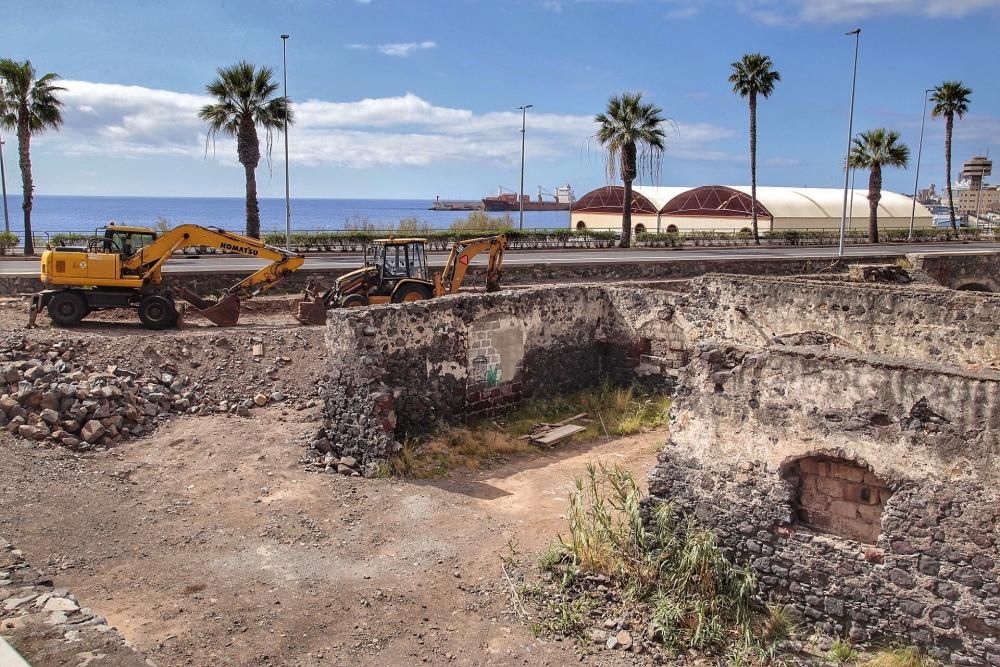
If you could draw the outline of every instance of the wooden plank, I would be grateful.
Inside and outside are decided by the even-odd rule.
[[[255,343],[252,347],[252,357],[261,357],[264,355],[264,351],[263,344],[259,343]]]
[[[585,428],[577,425],[564,425],[547,432],[543,435],[538,436],[534,436],[530,439],[535,443],[545,445],[553,444],[574,434],[585,430]]]
[[[574,421],[581,419],[587,416],[588,412],[584,412],[565,419],[555,423],[554,426],[562,426]]]

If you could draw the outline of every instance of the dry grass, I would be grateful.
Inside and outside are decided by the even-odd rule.
[[[891,650],[881,651],[872,658],[864,662],[860,663],[860,667],[934,667],[937,663],[923,655],[916,648],[901,648]]]
[[[646,395],[633,388],[620,388],[604,385],[565,396],[531,400],[496,421],[449,429],[423,440],[407,439],[402,449],[380,472],[385,475],[419,478],[443,477],[451,470],[475,470],[504,461],[516,456],[538,453],[541,448],[520,437],[529,434],[540,423],[554,423],[586,411],[590,419],[578,423],[586,429],[559,444],[593,441],[603,437],[623,436],[666,427],[669,419],[670,398]]]

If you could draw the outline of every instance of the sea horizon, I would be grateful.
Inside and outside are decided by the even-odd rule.
[[[71,195],[45,194],[35,195],[32,210],[32,232],[37,235],[65,232],[89,232],[110,222],[150,227],[163,220],[171,225],[188,224],[220,227],[239,232],[245,229],[244,196],[222,196]],[[291,197],[291,227],[295,231],[343,229],[348,226],[370,225],[377,229],[394,229],[400,220],[414,218],[432,229],[444,229],[457,220],[466,218],[472,211],[429,211],[434,199],[380,198]],[[283,231],[285,227],[285,197],[260,197],[261,232]],[[525,211],[525,228],[553,228],[570,226],[570,214],[566,211]],[[20,194],[7,193],[10,231],[20,235],[23,231]],[[508,214],[491,212],[490,217],[502,220],[506,214],[517,220],[517,211]]]

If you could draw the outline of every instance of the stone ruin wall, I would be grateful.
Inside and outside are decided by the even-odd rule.
[[[580,284],[486,295],[461,295],[415,304],[333,313],[327,334],[332,369],[327,389],[327,446],[371,463],[390,457],[404,436],[501,412],[533,394],[567,391],[604,381],[641,382],[676,391],[673,431],[649,483],[652,494],[696,515],[719,531],[721,543],[737,560],[752,565],[765,593],[784,596],[801,610],[806,620],[834,635],[900,641],[924,647],[948,664],[1000,665],[1000,550],[997,453],[1000,448],[1000,377],[997,373],[998,297],[932,288],[861,285],[842,282],[713,275],[692,280],[686,293]]]
[[[332,312],[327,331],[327,345],[331,368],[325,393],[328,426],[313,446],[358,459],[364,465],[390,458],[405,437],[429,433],[440,426],[496,417],[534,395],[571,392],[607,381],[624,384],[637,383],[662,391],[670,391],[678,368],[687,362],[685,331],[673,322],[675,294],[654,290],[630,290],[577,285],[540,288],[483,295],[457,295],[411,304]]]
[[[713,343],[702,344],[680,377],[670,438],[651,477],[650,494],[695,515],[718,531],[721,542],[738,561],[751,564],[766,592],[784,597],[829,634],[859,639],[890,638],[929,648],[931,653],[948,664],[995,665],[1000,658],[1000,530],[1000,489],[996,488],[1000,470],[1000,374],[808,348],[755,348]]]
[[[1000,314],[1000,296],[930,287],[896,286],[808,280],[803,278],[776,278],[726,275],[711,275],[692,279],[684,311],[704,338],[761,346],[771,343],[774,337],[784,337],[790,343],[800,342],[800,334],[826,335],[831,344],[860,353],[933,360],[970,367],[1000,365],[1000,336],[996,335]]]

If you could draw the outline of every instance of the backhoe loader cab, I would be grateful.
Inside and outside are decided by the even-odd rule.
[[[324,292],[307,287],[304,301],[298,303],[296,316],[302,323],[315,324],[325,323],[327,309],[346,307],[363,307],[371,304],[404,303],[455,293],[460,289],[472,259],[481,252],[489,252],[486,280],[486,291],[499,290],[499,279],[507,237],[500,235],[457,241],[452,247],[442,272],[431,274],[426,255],[426,238],[392,238],[375,240],[371,254],[366,250],[363,267],[350,272],[337,279],[334,287]]]

